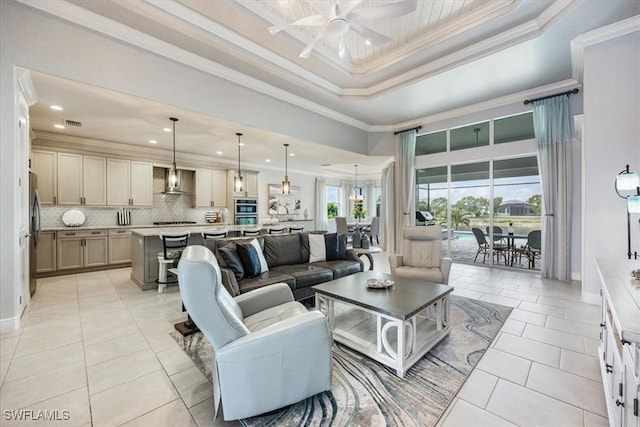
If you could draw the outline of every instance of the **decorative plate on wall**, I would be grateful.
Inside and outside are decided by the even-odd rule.
[[[65,212],[62,217],[62,220],[65,225],[71,227],[76,227],[80,226],[84,223],[86,218],[83,212],[77,209],[70,209]]]

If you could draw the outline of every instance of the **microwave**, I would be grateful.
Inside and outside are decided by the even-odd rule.
[[[257,215],[258,210],[258,206],[257,199],[234,199],[234,211],[236,215]]]

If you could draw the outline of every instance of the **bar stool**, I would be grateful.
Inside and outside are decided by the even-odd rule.
[[[159,272],[159,276],[157,281],[158,285],[158,293],[163,293],[164,289],[170,284],[177,283],[177,276],[173,268],[169,268],[172,266],[179,260],[183,250],[187,245],[190,233],[170,234],[160,234],[159,237],[163,243],[163,251],[158,253]],[[176,279],[169,281],[169,273],[176,277]]]
[[[299,233],[303,232],[304,226],[291,226],[293,227],[289,227],[289,233]]]
[[[241,230],[242,236],[258,236],[261,234],[261,230]]]
[[[212,239],[226,238],[228,235],[228,229],[223,231],[211,233],[207,232],[203,232],[201,233],[203,240]]]
[[[285,229],[284,227],[282,228],[269,228],[268,231],[269,234],[283,234]]]

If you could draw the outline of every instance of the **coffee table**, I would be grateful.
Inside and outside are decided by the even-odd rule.
[[[448,296],[454,288],[450,286],[428,282],[423,280],[402,278],[378,272],[365,271],[314,286],[316,308],[326,315],[334,340],[396,370],[397,375],[402,378],[409,368],[419,360],[434,346],[450,333]],[[369,278],[387,279],[396,282],[392,287],[383,289],[372,289],[367,287],[366,282]]]

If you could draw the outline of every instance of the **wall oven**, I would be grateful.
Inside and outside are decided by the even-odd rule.
[[[251,199],[245,198],[241,199],[237,198],[239,199],[234,199],[234,211],[236,216],[241,215],[252,215],[257,216],[258,210],[258,204],[257,199],[253,198]]]
[[[234,203],[235,225],[254,225],[258,224],[258,202],[256,198],[234,198]]]
[[[235,224],[238,225],[257,225],[258,223],[258,219],[257,215],[236,215],[235,220]]]

